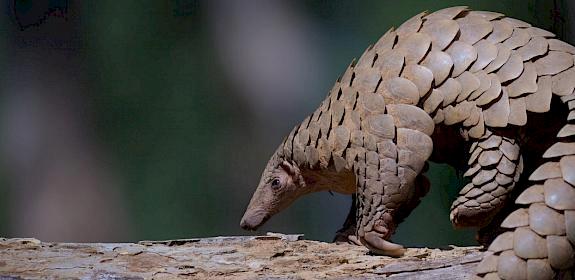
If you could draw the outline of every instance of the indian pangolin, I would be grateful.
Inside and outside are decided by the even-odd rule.
[[[418,203],[430,186],[423,174],[427,160],[449,163],[459,169],[465,169],[470,182],[462,188],[451,209],[450,218],[455,227],[479,227],[479,241],[490,247],[476,271],[479,277],[511,279],[549,279],[562,276],[573,268],[575,236],[575,72],[575,47],[554,38],[554,34],[498,13],[469,10],[465,7],[452,7],[429,14],[422,13],[386,33],[343,73],[319,108],[291,131],[270,159],[241,222],[243,229],[254,229],[302,195],[312,192],[330,190],[346,194],[355,194],[357,207],[339,234],[379,254],[397,256],[403,254],[403,247],[388,241],[398,224]]]

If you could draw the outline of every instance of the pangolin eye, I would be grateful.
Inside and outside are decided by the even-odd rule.
[[[277,179],[273,179],[272,183],[271,181],[271,186],[272,188],[276,188],[280,186],[280,180],[276,178]]]

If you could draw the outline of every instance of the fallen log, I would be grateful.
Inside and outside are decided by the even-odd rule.
[[[362,246],[328,243],[301,239],[302,235],[286,235],[269,233],[265,236],[240,236],[154,241],[143,241],[136,243],[56,243],[44,242],[31,238],[0,239],[0,279],[152,279],[225,279],[315,279],[319,278],[342,279],[370,279],[375,278],[398,279],[470,279],[474,269],[483,254],[479,247],[409,248],[404,257],[396,258],[369,255],[367,250]]]

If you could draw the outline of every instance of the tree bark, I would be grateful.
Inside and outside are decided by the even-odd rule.
[[[269,233],[265,236],[242,236],[156,241],[143,241],[136,243],[52,243],[42,242],[36,239],[0,239],[0,279],[153,279],[204,279],[208,278],[259,279],[279,278],[284,279],[315,279],[319,278],[342,279],[370,279],[375,278],[400,279],[470,279],[474,269],[483,254],[478,247],[420,248],[410,248],[404,257],[397,258],[369,255],[364,247],[345,244],[337,244],[306,240],[299,240],[302,235],[287,235]]]

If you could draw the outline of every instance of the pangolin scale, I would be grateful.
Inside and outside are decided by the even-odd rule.
[[[554,34],[498,13],[470,10],[465,7],[451,7],[431,13],[422,13],[386,33],[343,73],[317,110],[291,131],[269,161],[241,223],[243,228],[255,229],[298,197],[311,192],[329,190],[356,195],[353,212],[339,233],[352,242],[362,244],[374,253],[396,256],[403,254],[403,247],[388,241],[397,226],[419,202],[429,189],[429,183],[423,175],[427,160],[445,162],[464,170],[469,182],[461,190],[451,209],[450,218],[455,227],[479,227],[479,241],[490,247],[476,271],[478,279],[553,279],[572,274],[575,257],[575,123],[575,47],[554,38]]]

